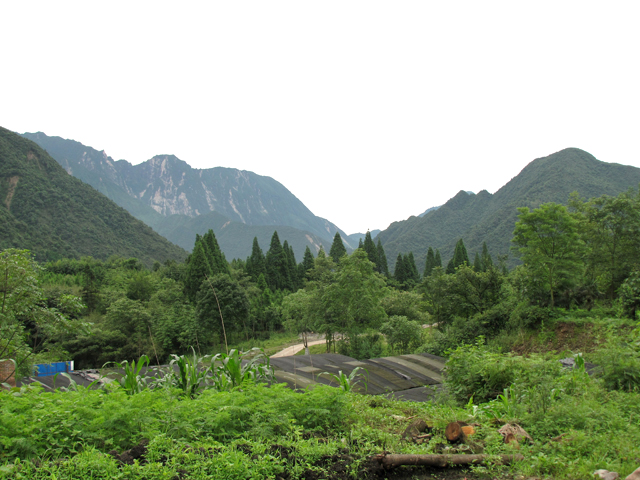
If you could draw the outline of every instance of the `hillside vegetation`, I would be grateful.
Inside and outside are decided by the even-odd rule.
[[[0,229],[0,248],[14,247],[30,249],[39,260],[43,261],[66,257],[92,256],[103,259],[113,255],[138,258],[150,267],[154,261],[181,260],[185,258],[186,252],[157,234],[153,230],[90,186],[71,176],[41,148],[34,143],[4,128],[0,128]]]

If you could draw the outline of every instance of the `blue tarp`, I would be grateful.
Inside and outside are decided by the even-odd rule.
[[[44,376],[51,376],[63,372],[69,372],[73,371],[73,367],[72,362],[55,362],[48,364],[36,364],[35,366],[36,368],[35,375],[39,377]]]

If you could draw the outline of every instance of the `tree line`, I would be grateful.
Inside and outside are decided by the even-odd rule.
[[[504,330],[535,328],[562,309],[604,307],[633,318],[640,307],[640,195],[633,190],[614,197],[604,196],[586,201],[574,193],[566,206],[548,202],[535,209],[520,208],[513,235],[513,252],[523,263],[507,272],[504,258],[493,259],[485,243],[472,262],[461,238],[457,243],[453,256],[444,267],[439,250],[429,247],[423,275],[419,275],[412,252],[398,255],[393,275],[389,271],[383,246],[367,233],[358,248],[349,254],[337,233],[328,254],[321,248],[315,256],[308,247],[299,264],[286,240],[282,244],[276,231],[265,254],[255,238],[249,258],[227,261],[212,230],[194,240],[194,248],[184,263],[170,261],[147,268],[136,258],[111,257],[106,262],[89,257],[38,264],[27,250],[4,250],[0,257],[0,357],[14,359],[20,372],[26,373],[34,362],[74,359],[78,368],[98,367],[107,362],[148,356],[156,363],[164,363],[170,355],[188,353],[192,347],[203,354],[222,350],[225,343],[253,342],[285,329],[299,334],[320,333],[326,340],[326,349],[361,358],[416,351],[439,353],[481,335],[492,337]],[[424,325],[438,325],[436,332],[425,337]]]

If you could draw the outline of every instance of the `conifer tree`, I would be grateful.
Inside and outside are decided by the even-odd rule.
[[[396,261],[394,273],[394,277],[397,282],[401,284],[404,284],[407,278],[407,272],[404,263],[404,259],[401,253],[399,253]]]
[[[377,246],[378,260],[377,271],[383,275],[389,278],[389,271],[388,264],[385,252],[381,243],[380,239],[378,239]]]
[[[271,240],[270,247],[266,255],[265,264],[267,283],[273,292],[274,291],[289,288],[290,284],[290,279],[288,275],[288,264],[287,257],[281,244],[277,232],[275,230]]]
[[[189,257],[189,260],[186,266],[184,282],[186,295],[192,302],[196,302],[196,297],[203,281],[207,277],[212,277],[212,269],[209,263],[203,242],[201,238],[195,243],[193,251]]]
[[[212,274],[215,275],[220,273],[229,274],[229,267],[223,252],[222,252],[212,229],[209,229],[207,233],[201,239],[205,248],[209,261],[212,270]]]
[[[298,290],[299,286],[298,275],[297,263],[295,259],[295,255],[292,247],[289,245],[286,239],[283,244],[283,250],[285,254],[287,261],[287,266],[289,281],[289,285],[288,289],[293,292]]]
[[[364,247],[363,241],[361,237],[359,240],[359,244],[358,248],[361,249],[365,248]]]
[[[489,270],[493,265],[493,261],[491,255],[489,254],[486,242],[483,242],[483,244],[481,258],[483,269],[483,271]]]
[[[477,251],[475,254],[473,267],[475,272],[483,272],[484,270],[481,260],[480,256]]]
[[[467,252],[462,239],[459,239],[456,244],[454,254],[451,260],[447,266],[447,273],[455,273],[455,269],[461,265],[465,264],[469,265],[469,260]]]
[[[247,273],[256,281],[260,275],[266,275],[265,262],[265,257],[263,252],[259,245],[257,237],[254,237],[251,256],[247,260],[246,265]]]
[[[372,239],[369,231],[367,231],[365,237],[363,245],[364,249],[367,254],[369,260],[377,266],[379,264],[378,255],[378,251]]]
[[[420,277],[416,266],[414,256],[412,252],[408,252],[410,253],[405,257],[403,261],[405,268],[407,272],[407,280],[415,283],[419,282]]]
[[[329,253],[329,255],[337,265],[341,257],[347,254],[347,251],[344,245],[341,237],[339,233],[340,232],[336,232]]]
[[[428,250],[426,258],[425,267],[423,277],[426,278],[430,276],[432,272],[436,265],[436,262],[434,253],[432,247],[429,247]]]
[[[438,249],[436,249],[435,258],[435,263],[434,268],[437,267],[442,267],[442,262],[440,253]]]
[[[299,270],[299,277],[301,282],[305,278],[308,271],[314,267],[314,258],[312,253],[308,245],[307,245],[304,253],[303,260],[298,266]]]

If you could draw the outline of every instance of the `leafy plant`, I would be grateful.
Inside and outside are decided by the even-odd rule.
[[[118,382],[128,395],[133,395],[139,393],[148,387],[149,378],[140,374],[142,368],[149,365],[150,361],[147,355],[142,355],[137,362],[134,360],[130,362],[125,360],[121,362],[109,362],[102,366],[103,368],[112,363],[118,368],[124,369],[124,374],[120,376],[115,376]]]
[[[368,372],[364,368],[360,367],[356,367],[348,376],[344,374],[342,370],[339,370],[338,374],[333,374],[328,372],[324,372],[320,375],[329,375],[333,379],[339,384],[341,390],[345,392],[350,392],[353,388],[358,382],[363,381],[365,392],[367,389],[367,380],[365,376]],[[359,371],[362,370],[365,374]]]
[[[231,349],[228,355],[222,353],[214,356],[212,360],[214,367],[214,380],[218,390],[229,390],[240,386],[247,382],[271,381],[273,374],[273,370],[270,364],[269,359],[260,348],[254,348],[246,352],[241,352],[237,349]],[[220,361],[219,365],[215,362]]]
[[[206,366],[205,363],[212,360],[210,356],[198,357],[192,347],[192,356],[184,355],[178,356],[174,354],[169,366],[169,370],[170,384],[180,389],[183,393],[193,399],[204,386],[207,378],[211,373],[212,365]],[[174,366],[178,367],[178,374],[175,373]]]

